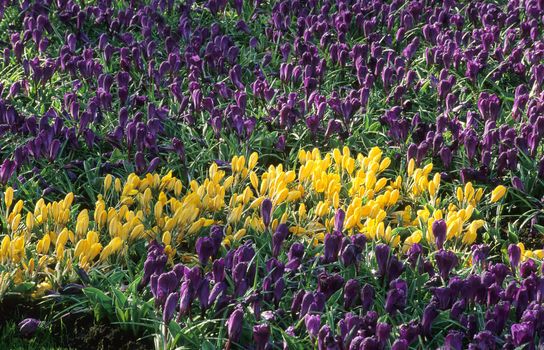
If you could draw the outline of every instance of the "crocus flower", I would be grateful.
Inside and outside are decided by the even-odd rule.
[[[344,283],[344,280],[342,276],[338,274],[327,274],[326,272],[322,272],[318,277],[318,291],[324,293],[326,300],[333,294],[340,289],[341,289]]]
[[[387,271],[388,264],[390,252],[390,249],[388,245],[382,244],[378,244],[375,249],[376,257],[378,268],[378,276],[385,276]]]
[[[367,311],[370,310],[374,302],[375,295],[375,291],[373,287],[369,284],[365,284],[361,290],[361,301],[362,303],[363,311]]]
[[[328,325],[324,325],[320,330],[318,334],[318,350],[334,350],[339,349],[338,341],[337,340],[334,336],[331,329]]]
[[[390,254],[390,249],[388,245],[380,244],[375,247],[376,258],[378,266],[378,276],[385,279],[389,280],[393,280],[400,276],[404,270],[404,266],[402,262],[400,262],[396,256]]]
[[[272,256],[276,257],[279,255],[283,242],[289,233],[289,229],[287,225],[288,224],[283,223],[279,224],[274,233],[272,237]]]
[[[469,349],[494,349],[495,347],[495,340],[494,336],[491,332],[487,331],[481,331],[475,335],[472,342],[469,346]]]
[[[391,331],[392,328],[390,324],[383,322],[381,322],[376,325],[376,335],[378,340],[381,344],[385,344],[385,343],[389,338]]]
[[[41,322],[40,320],[33,318],[27,318],[23,320],[18,324],[19,330],[22,336],[27,337],[31,337],[35,333],[39,326]]]
[[[224,280],[225,276],[225,258],[221,258],[219,259],[214,260],[212,268],[213,281],[214,279],[215,283],[221,282]]]
[[[426,306],[426,307],[423,312],[423,315],[421,323],[422,329],[423,334],[427,336],[431,336],[431,327],[433,322],[439,314],[439,313],[435,304],[431,303]]]
[[[345,212],[340,207],[336,212],[335,216],[334,225],[334,230],[340,232],[342,231],[345,217]]]
[[[396,280],[391,283],[390,288],[386,296],[385,309],[388,313],[392,315],[397,311],[402,311],[406,305],[407,297],[407,285],[405,281],[401,280]]]
[[[346,283],[344,287],[344,308],[347,309],[351,308],[352,306],[356,305],[358,299],[358,295],[360,291],[360,285],[358,281],[354,279],[349,279]]]
[[[178,297],[179,299],[178,293],[174,292],[167,297],[163,310],[163,323],[168,324],[173,317],[178,301]]]
[[[304,319],[306,329],[310,336],[314,339],[317,337],[320,327],[321,322],[321,318],[320,315],[315,315],[307,314]]]
[[[270,337],[270,327],[266,324],[263,324],[259,325],[255,325],[253,328],[253,338],[257,350],[261,350],[265,349],[266,345],[267,344]]]
[[[342,250],[340,256],[340,260],[344,266],[349,266],[356,263],[357,257],[357,249],[355,245],[350,243],[345,246]]]
[[[451,309],[450,316],[452,319],[457,320],[458,320],[460,316],[464,311],[466,307],[466,303],[465,299],[460,299],[454,303]]]
[[[421,332],[421,325],[415,320],[413,320],[408,323],[404,324],[402,324],[399,328],[399,335],[401,339],[403,339],[407,340],[408,344],[412,343],[419,336]]]
[[[407,340],[403,339],[397,339],[392,345],[391,350],[408,350],[408,348],[409,344],[408,344]]]
[[[435,242],[438,248],[438,249],[442,249],[444,243],[446,239],[447,227],[447,225],[445,221],[441,219],[434,221],[432,225],[432,231],[435,238]]]
[[[199,258],[199,260],[202,265],[206,265],[209,259],[212,255],[214,249],[214,245],[213,240],[209,237],[199,237],[196,242],[195,247],[197,253]]]
[[[182,283],[180,290],[180,298],[179,317],[186,315],[190,312],[191,305],[193,298],[194,287],[190,280],[187,280]]]
[[[221,281],[223,282],[216,283],[213,287],[208,297],[208,305],[212,305],[218,298],[222,297],[225,292],[226,292],[227,288],[226,282]]]
[[[435,256],[437,266],[441,276],[444,281],[448,280],[449,275],[451,270],[458,265],[458,259],[454,252],[450,251],[440,250]]]
[[[266,228],[268,228],[270,224],[271,220],[272,206],[272,202],[269,198],[265,198],[262,202],[260,207],[261,217]]]
[[[161,305],[166,301],[167,296],[177,288],[179,281],[178,277],[174,271],[170,271],[162,274],[158,277],[157,290],[157,299]]]
[[[453,330],[450,330],[444,339],[444,346],[440,349],[443,350],[462,350],[464,334],[461,332]]]
[[[485,260],[489,254],[490,248],[488,245],[482,244],[477,244],[479,245],[474,245],[471,247],[473,260],[473,264],[480,264],[485,265]]]
[[[490,203],[494,203],[498,201],[506,194],[507,190],[505,186],[501,185],[500,185],[496,187],[492,192],[490,200]]]
[[[299,242],[296,242],[291,245],[291,246],[288,253],[288,259],[291,260],[297,258],[301,259],[303,257],[304,253],[304,246],[303,244]]]
[[[241,334],[243,321],[244,313],[241,307],[237,307],[231,314],[227,322],[227,328],[228,338],[229,342],[237,342]]]
[[[513,271],[515,272],[519,264],[521,256],[521,250],[519,246],[515,244],[510,244],[508,248],[508,254],[511,266]]]
[[[537,269],[536,262],[532,259],[528,259],[520,265],[520,274],[522,278],[528,278],[532,273],[536,273]],[[528,279],[524,280],[527,281],[527,280]]]
[[[323,247],[324,252],[323,259],[323,263],[330,263],[335,262],[338,258],[339,251],[342,238],[342,235],[339,233],[332,233],[326,235],[324,240]]]

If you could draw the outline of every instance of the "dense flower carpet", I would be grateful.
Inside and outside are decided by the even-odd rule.
[[[0,349],[233,349],[401,350],[408,349],[475,350],[544,349],[544,0],[476,1],[450,0],[245,0],[0,0]]]

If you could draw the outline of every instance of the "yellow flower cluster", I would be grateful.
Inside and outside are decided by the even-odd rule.
[[[526,249],[524,244],[522,243],[520,243],[516,244],[520,247],[521,253],[521,257],[522,261],[524,261],[528,259],[535,259],[540,260],[544,259],[544,249],[540,249],[530,250]]]
[[[483,189],[475,189],[470,182],[442,198],[440,173],[432,173],[432,163],[418,169],[412,159],[406,169],[395,173],[390,168],[391,160],[376,146],[366,156],[360,153],[353,155],[345,146],[323,155],[318,149],[298,152],[298,165],[286,170],[282,164],[262,170],[257,169],[258,155],[233,157],[229,167],[221,167],[213,163],[202,182],[192,180],[186,188],[171,172],[164,176],[150,174],[140,177],[132,173],[125,181],[107,174],[104,180],[104,187],[93,208],[77,208],[72,192],[58,202],[47,203],[41,198],[34,206],[34,210],[23,213],[24,203],[21,199],[14,204],[15,191],[8,187],[3,194],[2,221],[8,224],[0,239],[0,274],[3,287],[9,278],[16,284],[25,281],[32,281],[38,291],[63,283],[73,275],[73,266],[77,265],[85,270],[98,267],[108,268],[110,263],[122,264],[132,243],[155,238],[165,244],[167,254],[172,258],[183,244],[191,244],[202,229],[214,224],[226,225],[225,245],[231,245],[249,232],[261,233],[266,231],[260,211],[261,202],[268,197],[273,202],[271,230],[281,223],[288,223],[291,232],[318,244],[333,229],[335,213],[339,208],[345,211],[344,234],[364,233],[370,240],[378,240],[407,249],[411,244],[421,242],[433,247],[432,223],[440,218],[446,220],[448,244],[468,245],[475,241],[478,230],[487,224],[475,214],[484,196]],[[490,202],[497,202],[507,189],[499,187],[492,192]]]

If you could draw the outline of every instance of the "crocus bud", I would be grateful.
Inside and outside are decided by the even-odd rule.
[[[406,304],[406,297],[407,299],[406,291],[407,287],[405,282],[403,280],[404,284],[399,284],[399,286],[393,286],[388,292],[386,298],[385,307],[385,311],[392,315],[398,310],[402,311]]]
[[[376,335],[378,339],[378,340],[381,344],[385,344],[386,342],[389,338],[391,331],[391,324],[381,322],[376,325]]]
[[[344,283],[344,280],[342,276],[336,273],[332,274],[328,274],[325,272],[321,272],[318,277],[318,291],[323,293],[327,299],[334,294],[337,290],[341,289]]]
[[[431,327],[433,322],[439,314],[439,313],[435,304],[430,302],[424,310],[422,320],[421,322],[423,334],[428,337],[431,336]]]
[[[173,317],[178,301],[179,295],[178,297],[178,293],[174,292],[167,297],[163,310],[163,320],[164,324],[168,325],[170,321]]]
[[[180,307],[179,318],[180,316],[188,314],[190,310],[193,297],[193,290],[194,292],[193,286],[190,280],[185,280],[182,284],[180,290]]]
[[[485,261],[489,253],[490,248],[488,245],[482,244],[478,244],[480,245],[474,245],[471,247],[472,253],[473,261],[474,265],[481,264],[485,266]]]
[[[272,256],[276,257],[279,255],[283,242],[287,236],[289,232],[289,228],[288,228],[287,224],[283,223],[279,224],[276,230],[273,235],[272,240]]]
[[[371,309],[374,302],[375,295],[375,291],[371,284],[365,284],[361,290],[361,294],[360,294],[363,310],[364,311],[368,311]]]
[[[324,241],[323,247],[324,251],[323,262],[326,263],[331,263],[336,261],[338,257],[342,235],[336,233],[326,234]]]
[[[450,331],[449,331],[444,340],[444,349],[451,350],[462,350],[464,334],[463,333],[459,331],[452,330]]]
[[[360,285],[358,281],[354,279],[349,279],[346,283],[344,287],[344,309],[348,309],[355,305],[358,299],[358,295],[360,291]]]
[[[41,322],[40,320],[32,318],[27,318],[23,320],[18,324],[19,330],[22,336],[27,337],[31,337],[35,333],[39,326]]]
[[[270,328],[267,324],[263,324],[261,325],[255,325],[253,328],[253,338],[257,350],[261,350],[265,349],[266,346],[270,337]]]
[[[458,262],[457,257],[454,252],[450,251],[440,250],[435,256],[437,266],[441,276],[444,281],[448,279],[450,271],[457,266]]]
[[[350,243],[342,249],[340,257],[340,260],[344,266],[348,266],[356,263],[357,255],[357,247],[353,244]]]
[[[440,219],[433,222],[432,227],[433,234],[435,238],[435,242],[438,248],[439,249],[443,249],[443,245],[446,239],[447,228],[447,224],[444,220]]]
[[[407,340],[403,339],[397,339],[393,344],[391,348],[391,350],[408,350],[408,344]]]
[[[227,289],[227,286],[225,282],[218,282],[220,283],[215,283],[215,284],[211,291],[209,296],[208,297],[208,305],[212,305],[218,298],[222,297],[224,293]]]
[[[304,246],[303,244],[299,242],[296,242],[292,244],[288,253],[288,259],[291,260],[297,258],[302,258],[304,254]]]
[[[242,329],[244,313],[241,307],[237,307],[231,314],[227,322],[227,330],[229,342],[235,342],[239,339]]]
[[[345,212],[340,207],[336,212],[335,216],[334,225],[334,230],[337,231],[341,232],[342,231],[345,217]]]
[[[511,327],[512,340],[513,340],[515,346],[520,346],[527,343],[534,343],[534,326],[533,322],[524,322],[522,323],[513,324]]]
[[[317,337],[320,327],[321,322],[321,318],[320,315],[313,315],[307,314],[304,319],[306,328],[311,338],[315,339]]]
[[[510,263],[514,273],[518,266],[520,261],[521,255],[521,250],[519,246],[515,244],[510,244],[508,248],[508,252]]]
[[[214,260],[212,270],[213,280],[214,278],[215,283],[221,282],[224,280],[225,276],[225,262],[224,257],[220,259]]]
[[[389,259],[390,251],[390,249],[388,245],[382,244],[376,245],[375,252],[378,268],[378,274],[380,277],[385,276]]]
[[[320,330],[318,334],[318,349],[320,350],[333,349],[338,349],[339,347],[338,341],[334,336],[329,325],[324,325]]]
[[[209,237],[199,237],[196,242],[195,247],[197,253],[199,258],[199,260],[202,265],[206,265],[209,259],[212,255],[214,246],[212,239]]]
[[[460,315],[463,313],[466,307],[466,304],[465,299],[461,299],[457,301],[456,301],[453,305],[450,312],[450,317],[454,320],[459,320]]]
[[[261,215],[263,222],[266,228],[268,228],[270,224],[271,220],[272,206],[272,201],[267,198],[262,201],[260,208],[261,214]]]

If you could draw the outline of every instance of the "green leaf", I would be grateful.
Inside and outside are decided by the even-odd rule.
[[[544,226],[538,224],[534,224],[533,226],[539,233],[544,234]]]
[[[90,301],[103,309],[108,317],[112,316],[114,314],[113,303],[112,298],[107,295],[102,291],[96,288],[92,287],[88,287],[83,289],[83,293],[90,299]]]

